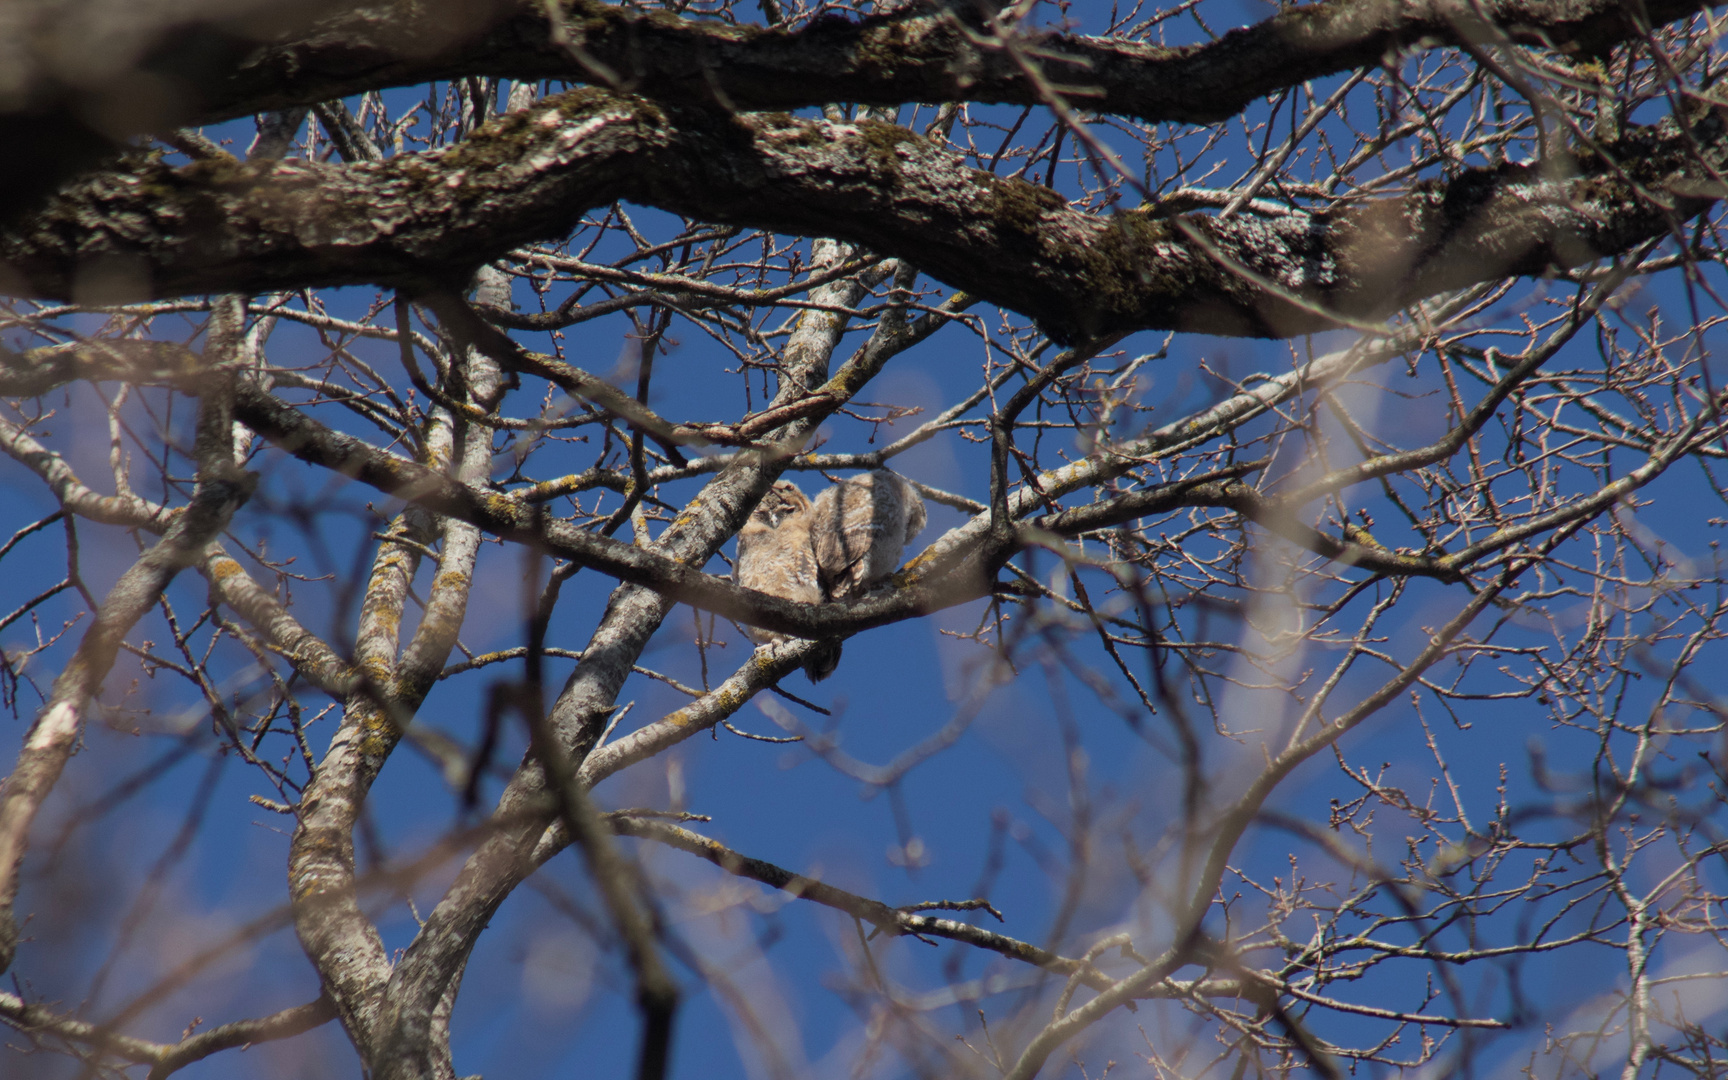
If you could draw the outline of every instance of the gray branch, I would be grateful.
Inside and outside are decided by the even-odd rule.
[[[206,548],[250,495],[258,476],[238,470],[232,459],[230,378],[214,373],[205,376],[217,385],[207,389],[200,412],[197,439],[199,478],[190,504],[176,516],[163,536],[124,573],[109,592],[71,660],[56,679],[48,699],[29,730],[13,771],[0,788],[0,971],[10,966],[15,954],[18,933],[13,913],[30,826],[70,757],[87,714],[113,664],[125,634],[151,609],[180,570],[198,561]]]
[[[263,1017],[230,1022],[172,1043],[156,1043],[111,1032],[102,1025],[62,1014],[9,993],[0,992],[0,1018],[21,1032],[32,1035],[46,1035],[85,1046],[133,1062],[152,1066],[147,1080],[162,1080],[180,1069],[223,1050],[296,1036],[326,1023],[336,1015],[333,1006],[323,998]]]

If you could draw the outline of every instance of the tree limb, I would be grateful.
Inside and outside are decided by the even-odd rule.
[[[109,1032],[103,1025],[63,1015],[10,993],[0,992],[0,1018],[25,1034],[49,1034],[71,1042],[80,1043],[135,1063],[152,1065],[147,1080],[162,1080],[180,1069],[223,1050],[296,1036],[326,1023],[336,1015],[328,999],[322,998],[266,1016],[227,1023],[185,1038],[176,1043],[156,1043]]]
[[[285,26],[268,41],[246,50],[245,33],[269,32],[267,21],[234,17],[231,2],[189,19],[185,5],[159,4],[135,17],[136,39],[124,43],[165,69],[192,40],[223,39],[234,51],[230,65],[180,63],[191,105],[173,122],[198,124],[350,96],[370,90],[481,74],[521,80],[558,79],[609,85],[674,103],[785,111],[840,100],[876,105],[961,101],[1040,106],[1044,96],[976,14],[961,5],[917,3],[857,21],[830,14],[796,27],[759,27],[635,10],[591,0],[563,0],[564,33],[553,32],[542,0],[493,0],[487,3],[400,5],[355,2],[316,22],[317,9],[270,13]],[[1047,78],[1089,109],[1157,122],[1211,123],[1228,118],[1259,97],[1327,75],[1380,64],[1388,53],[1472,44],[1494,33],[1520,44],[1591,56],[1643,33],[1639,17],[1658,27],[1717,4],[1694,0],[1646,0],[1636,15],[1618,0],[1421,0],[1324,0],[1228,32],[1213,41],[1173,48],[1144,42],[1028,29],[1014,32],[1019,48],[1039,58]],[[32,71],[24,81],[40,97],[50,91],[47,72]],[[97,4],[59,4],[66,22]]]
[[[1239,336],[1284,336],[1377,320],[1422,297],[1509,275],[1541,275],[1627,250],[1710,206],[1717,186],[1710,172],[1725,163],[1722,119],[1712,106],[1631,131],[1601,150],[1580,149],[1564,159],[1463,171],[1454,178],[1422,181],[1402,196],[1274,219],[1086,213],[1049,188],[966,167],[948,150],[899,127],[868,120],[851,123],[664,107],[641,97],[578,89],[503,118],[453,148],[356,165],[214,161],[173,168],[156,159],[136,159],[66,190],[45,212],[0,239],[0,288],[36,296],[67,297],[92,259],[137,266],[149,296],[375,283],[418,294],[466,280],[473,267],[528,242],[566,234],[589,209],[627,198],[706,220],[847,240],[904,259],[960,290],[1027,314],[1059,341],[1165,328]]]
[[[0,970],[10,967],[16,951],[17,929],[13,914],[30,826],[69,759],[86,716],[112,666],[124,636],[158,600],[180,570],[198,560],[206,545],[223,529],[257,484],[257,475],[240,471],[232,461],[230,378],[212,377],[216,385],[204,395],[197,426],[198,478],[190,505],[173,519],[161,540],[144,553],[113,586],[27,733],[16,764],[0,790]]]

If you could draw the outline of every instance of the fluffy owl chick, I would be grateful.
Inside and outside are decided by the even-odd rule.
[[[823,598],[811,537],[811,502],[791,480],[777,482],[763,498],[739,533],[732,577],[739,584],[784,599],[806,603],[821,603]],[[806,675],[815,682],[831,674],[838,661],[838,642],[830,655],[827,649],[816,650],[805,662]],[[757,644],[771,644],[787,639],[788,635],[749,626],[745,631]]]
[[[924,504],[910,483],[891,471],[878,470],[850,478],[821,492],[813,505],[811,527],[812,542],[824,595],[835,600],[861,595],[875,584],[891,575],[900,564],[906,543],[925,527],[926,515]]]

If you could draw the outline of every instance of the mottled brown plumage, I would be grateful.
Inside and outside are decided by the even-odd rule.
[[[922,501],[908,482],[890,471],[879,470],[850,478],[821,492],[813,504],[792,481],[779,480],[763,499],[739,534],[733,577],[739,584],[785,599],[808,603],[859,596],[895,572],[907,542],[924,527],[926,516]],[[813,682],[826,678],[839,663],[841,645],[838,639],[827,640],[807,656],[803,669]],[[752,627],[746,630],[753,641],[767,645],[787,639],[788,635]]]
[[[777,482],[763,498],[738,535],[738,552],[732,576],[737,583],[784,599],[807,603],[821,603],[823,596],[810,536],[811,502],[793,482],[784,480]],[[813,682],[831,675],[839,658],[839,642],[832,642],[832,647],[815,650],[805,661],[804,670]],[[749,626],[746,631],[757,644],[771,644],[788,639],[788,635]]]
[[[737,583],[781,598],[808,603],[821,603],[822,597],[810,536],[810,501],[793,482],[784,480],[777,482],[763,498],[738,534],[738,552],[732,576]],[[784,635],[751,627],[750,636],[761,644],[783,640]]]
[[[923,528],[927,517],[922,500],[907,481],[888,470],[878,470],[850,478],[821,492],[812,506],[810,532],[824,596],[834,600],[862,595],[872,586],[890,576],[899,566],[906,543]]]

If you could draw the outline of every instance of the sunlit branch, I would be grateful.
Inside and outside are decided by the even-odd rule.
[[[102,1025],[56,1013],[43,1006],[28,1003],[14,994],[0,992],[0,1017],[23,1034],[37,1039],[49,1035],[139,1064],[150,1065],[149,1080],[162,1080],[180,1069],[226,1049],[290,1038],[315,1028],[335,1018],[335,1009],[323,998],[264,1017],[230,1022],[184,1038],[176,1043],[157,1043],[112,1033]]]
[[[159,599],[181,569],[198,561],[204,547],[222,530],[256,485],[258,475],[241,471],[232,460],[232,375],[208,388],[202,400],[197,438],[198,476],[191,503],[172,520],[162,538],[127,570],[108,593],[73,657],[55,680],[53,690],[26,734],[18,760],[0,793],[0,970],[11,965],[17,942],[17,929],[11,913],[18,894],[20,870],[32,822],[60,775],[127,632]],[[62,481],[74,482],[68,470]]]

